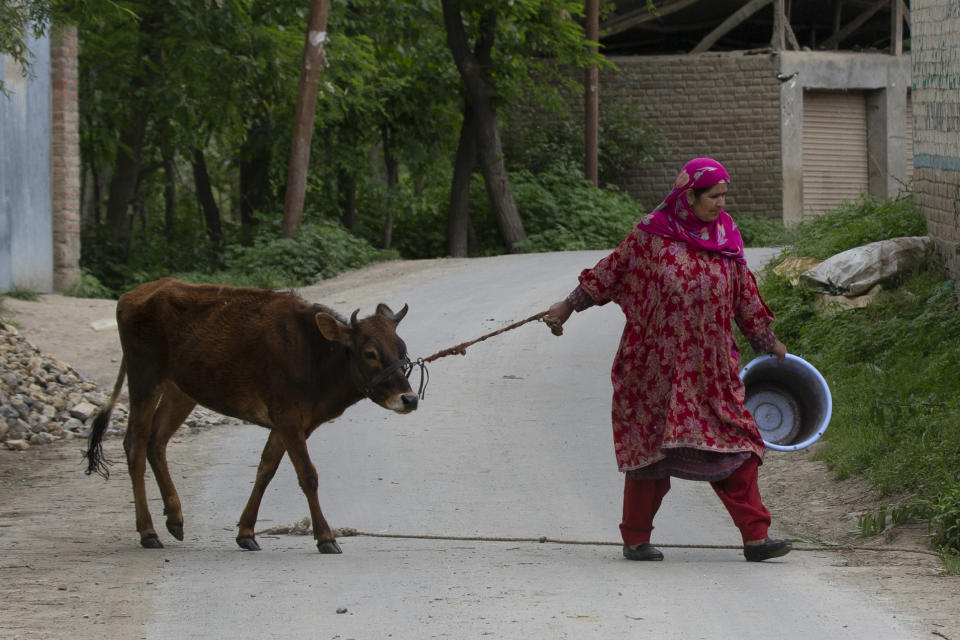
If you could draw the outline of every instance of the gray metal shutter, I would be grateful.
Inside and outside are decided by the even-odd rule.
[[[867,116],[865,92],[860,91],[805,91],[803,105],[803,219],[809,219],[836,207],[845,201],[855,201],[868,190]]]

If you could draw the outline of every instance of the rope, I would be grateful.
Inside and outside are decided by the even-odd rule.
[[[622,542],[558,539],[545,536],[533,537],[469,536],[364,532],[349,527],[333,530],[334,537],[361,537],[471,542],[489,542],[530,543],[591,546],[622,546]],[[914,553],[940,557],[939,553],[926,550],[901,547],[871,547],[839,544],[837,545],[809,545],[793,546],[791,550],[808,552],[825,551],[860,551]],[[308,524],[308,520],[304,519],[300,524],[287,527],[277,527],[257,532],[256,535],[279,535],[288,534],[311,535],[312,531]],[[659,543],[652,544],[659,548],[730,550],[743,550],[742,545],[726,545]]]
[[[467,348],[477,343],[517,328],[527,323],[543,319],[547,315],[548,311],[544,311],[530,317],[470,341],[464,342],[440,351],[426,358],[422,358],[417,362],[428,363],[440,358],[452,355],[465,355]]]
[[[622,543],[606,541],[591,541],[556,539],[543,536],[537,538],[519,537],[463,536],[418,534],[380,533],[366,532],[347,527],[333,531],[336,537],[358,537],[483,542],[538,543],[547,543],[567,545],[602,546],[621,546]],[[420,366],[421,376],[419,395],[423,398],[429,375],[425,365],[438,359],[452,355],[465,355],[468,347],[519,327],[534,321],[544,320],[555,335],[562,335],[562,326],[545,319],[549,311],[544,311],[470,341],[463,342],[412,362],[409,366]],[[939,553],[930,551],[898,547],[885,547],[881,548],[847,545],[829,545],[813,546],[792,546],[792,551],[861,551],[915,553],[940,557]],[[298,524],[288,527],[276,527],[258,532],[257,534],[271,535],[292,534],[307,535],[311,533],[307,519]],[[665,548],[742,550],[742,546],[725,545],[657,543],[653,546]]]
[[[562,327],[545,319],[548,312],[544,311],[470,341],[463,342],[435,353],[425,358],[421,358],[409,363],[407,377],[415,366],[420,368],[420,382],[418,392],[419,399],[424,399],[426,388],[429,382],[429,371],[425,365],[440,358],[452,355],[466,355],[466,349],[475,344],[509,331],[531,322],[543,319],[550,327],[554,335],[562,335]]]
[[[365,532],[348,528],[338,529],[339,537],[362,537],[461,541],[484,542],[547,543],[566,545],[599,546],[622,546],[623,542],[579,540],[556,539],[543,536],[538,538],[526,537],[462,536],[419,534],[377,533]],[[824,545],[818,546],[804,545],[791,547],[793,551],[841,551],[846,550],[915,553],[934,556],[939,558],[940,554],[931,551],[898,547],[885,547],[881,548],[847,545]],[[654,546],[663,548],[741,550],[743,545],[726,545],[659,543],[654,542]]]

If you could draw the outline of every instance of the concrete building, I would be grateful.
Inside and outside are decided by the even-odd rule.
[[[66,289],[79,278],[80,224],[79,143],[77,93],[77,29],[54,27],[48,36],[27,40],[33,64],[27,75],[9,56],[0,56],[0,77],[10,95],[0,95],[0,292],[21,288],[41,292]]]
[[[728,210],[797,223],[866,193],[879,197],[894,197],[907,191],[913,168],[910,58],[903,53],[904,27],[910,18],[902,0],[847,2],[768,0],[699,2],[684,0],[657,2],[658,15],[651,14],[642,0],[618,2],[616,15],[601,26],[601,40],[618,72],[600,72],[599,105],[628,105],[662,132],[666,145],[653,161],[625,170],[622,186],[646,206],[654,206],[666,193],[680,166],[689,158],[707,155],[724,162],[733,178]]]

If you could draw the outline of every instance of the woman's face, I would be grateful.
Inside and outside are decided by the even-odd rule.
[[[688,188],[687,193],[688,202],[696,217],[703,222],[712,222],[717,219],[719,212],[725,207],[725,198],[728,188],[727,183],[718,183],[705,192],[701,194],[698,198],[694,197],[693,190]]]

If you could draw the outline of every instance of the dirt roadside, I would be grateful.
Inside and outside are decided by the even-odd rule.
[[[66,441],[18,452],[0,450],[0,597],[8,623],[0,626],[20,638],[62,638],[64,618],[94,623],[91,602],[105,593],[101,584],[111,580],[110,568],[124,562],[151,563],[157,559],[130,550],[132,514],[121,508],[104,511],[102,504],[128,505],[130,489],[118,464],[114,481],[104,483],[82,476],[79,442]],[[892,501],[879,498],[862,479],[835,480],[812,450],[787,453],[771,452],[761,470],[761,486],[778,528],[809,545],[834,544],[873,548],[877,551],[836,551],[834,565],[844,568],[843,581],[896,604],[897,608],[923,622],[933,637],[960,640],[960,578],[943,576],[941,562],[936,556],[903,550],[925,551],[926,525],[907,525],[869,539],[857,539],[854,534],[860,514]],[[121,354],[113,319],[116,302],[43,295],[37,303],[5,299],[5,319],[19,327],[21,334],[38,348],[65,361],[106,388],[113,388]],[[464,260],[434,260],[381,264],[334,278],[303,292],[306,297],[338,307],[337,293],[372,286],[402,274],[405,284],[463,268]],[[138,624],[134,593],[117,587],[106,592],[118,617],[128,617],[133,638]],[[106,551],[103,537],[88,542],[86,531],[114,531],[120,551]],[[205,435],[183,432],[172,445],[195,446]]]

